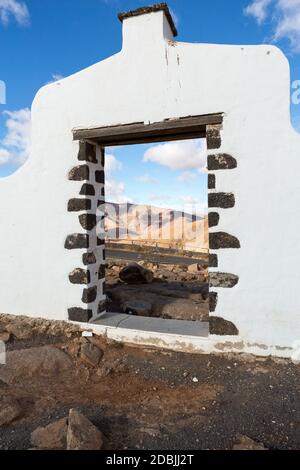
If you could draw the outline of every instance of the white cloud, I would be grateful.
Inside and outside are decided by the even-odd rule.
[[[123,182],[119,182],[115,180],[111,179],[106,179],[106,185],[105,183],[106,196],[114,197],[116,196],[117,197],[122,196],[125,190],[125,185]]]
[[[184,196],[180,198],[182,199],[181,200],[186,204],[199,204],[201,202],[199,198],[195,198],[191,196]]]
[[[156,178],[152,177],[148,174],[144,174],[144,175],[137,177],[136,180],[143,183],[148,184],[157,184],[158,182],[158,180]]]
[[[125,186],[124,182],[117,181],[113,179],[107,178],[105,184],[105,196],[107,201],[120,204],[128,202],[132,203],[133,202],[131,198],[127,197],[125,193]]]
[[[149,197],[149,201],[159,203],[163,203],[163,204],[167,202],[172,200],[173,199],[172,196],[170,196],[165,194],[151,193]]]
[[[273,26],[273,32],[272,39],[275,43],[285,38],[289,41],[292,48],[295,52],[300,52],[300,0],[254,0],[245,8],[245,13],[254,17],[260,25],[268,19],[270,20]]]
[[[125,185],[123,182],[115,180],[112,176],[113,173],[122,169],[122,163],[118,160],[117,160],[115,156],[111,154],[105,154],[105,171],[106,175],[105,186],[105,195],[111,202],[115,202],[121,204],[128,201],[125,195]]]
[[[63,75],[59,74],[52,74],[52,77],[53,81],[58,81],[63,79],[64,77]]]
[[[189,171],[185,171],[187,172],[184,172],[176,178],[180,182],[187,183],[192,181],[198,176],[193,172]]]
[[[254,17],[260,25],[264,22],[267,17],[268,12],[268,8],[271,3],[274,0],[253,0],[245,9],[245,13],[250,16],[254,16]]]
[[[284,38],[288,38],[289,39],[293,49],[300,51],[300,0],[278,0],[278,8],[281,14],[281,17],[277,24],[275,31],[274,39],[277,41]]]
[[[63,75],[54,73],[50,76],[52,77],[50,81],[47,82],[47,84],[49,84],[54,83],[63,79],[64,77]]]
[[[30,15],[26,4],[17,0],[0,0],[0,23],[7,25],[10,19],[14,18],[17,23],[21,25],[25,25],[29,23]]]
[[[117,160],[115,156],[111,154],[106,154],[105,157],[105,169],[107,174],[110,174],[116,171],[118,171],[122,169],[122,163],[118,160]]]
[[[143,160],[146,162],[153,162],[161,165],[173,170],[189,170],[206,168],[207,162],[207,154],[205,140],[197,139],[199,140],[190,140],[166,143],[153,146],[146,151]]]
[[[119,203],[131,202],[130,199],[126,197],[125,192],[125,183],[120,181],[115,180],[112,176],[114,172],[122,170],[122,163],[112,154],[105,154],[105,168],[106,174],[105,189],[106,197],[110,202]]]
[[[7,130],[4,138],[0,143],[0,165],[2,165],[9,162],[13,164],[17,167],[21,166],[27,159],[29,157],[31,144],[31,114],[29,109],[25,108],[17,111],[4,111],[3,115],[8,116],[5,125]]]
[[[10,155],[8,151],[4,149],[1,149],[0,147],[0,167],[5,164],[9,161]]]

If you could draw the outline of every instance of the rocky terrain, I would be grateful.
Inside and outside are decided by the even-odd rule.
[[[107,450],[140,449],[163,450],[232,449],[269,450],[300,449],[300,404],[299,399],[300,367],[288,361],[240,355],[194,355],[128,347],[99,337],[82,335],[76,326],[63,323],[0,315],[0,334],[7,347],[6,365],[0,365],[0,449],[102,449]]]
[[[208,272],[206,264],[178,265],[159,264],[150,262],[131,263],[121,262],[112,262],[107,264],[106,277],[106,292],[109,300],[108,305],[108,311],[115,312],[123,312],[134,315],[158,317],[167,319],[188,320],[208,321],[209,314],[208,281]]]

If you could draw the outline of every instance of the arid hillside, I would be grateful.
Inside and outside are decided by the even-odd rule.
[[[141,244],[154,245],[158,243],[162,245],[173,247],[177,247],[192,251],[204,251],[208,250],[208,221],[207,217],[200,216],[167,208],[161,208],[153,206],[146,206],[131,204],[123,204],[107,203],[106,207],[105,230],[107,239],[115,241],[119,240],[123,242],[126,240],[130,242],[138,240]]]

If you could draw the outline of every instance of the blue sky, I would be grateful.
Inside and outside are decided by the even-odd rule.
[[[196,213],[203,216],[207,211],[207,173],[205,169],[207,159],[205,141],[201,139],[191,140],[158,144],[131,145],[106,149],[106,169],[107,174],[106,191],[107,200],[113,202],[129,202],[141,204],[145,204]]]
[[[139,0],[0,0],[0,80],[5,81],[7,89],[6,104],[0,104],[0,177],[7,176],[17,169],[26,159],[29,145],[30,114],[28,110],[37,90],[46,83],[60,76],[67,76],[115,53],[121,49],[121,26],[117,18],[118,12],[137,8],[151,2]],[[169,0],[168,3],[178,21],[179,41],[230,44],[250,44],[273,43],[281,47],[289,59],[291,67],[291,81],[300,80],[300,0],[216,0],[209,2],[198,0]],[[115,190],[119,186],[120,199],[125,198],[139,202],[150,202],[152,196],[156,195],[159,206],[158,195],[167,202],[167,193],[177,189],[179,198],[205,199],[206,173],[201,171],[201,155],[198,168],[171,168],[168,162],[162,165],[153,157],[143,162],[149,147],[109,149],[109,151],[120,164],[112,160],[111,180]],[[300,131],[300,104],[291,104],[292,123]],[[126,159],[126,165],[121,161]]]

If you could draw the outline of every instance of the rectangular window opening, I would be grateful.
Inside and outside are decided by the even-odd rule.
[[[183,140],[168,139],[143,143],[118,144],[114,146],[105,146],[105,192],[104,229],[106,260],[105,279],[107,302],[106,311],[95,323],[115,325],[125,328],[197,336],[209,336],[209,291],[208,272],[209,260],[208,227],[208,184],[206,139],[201,134],[201,138],[187,138]]]

